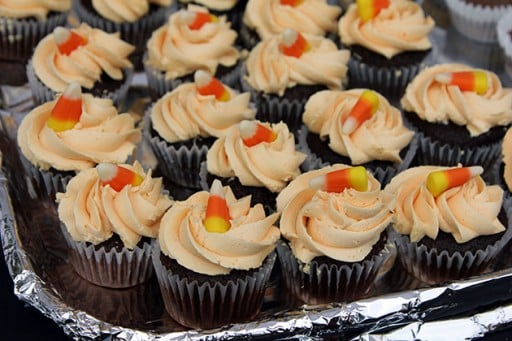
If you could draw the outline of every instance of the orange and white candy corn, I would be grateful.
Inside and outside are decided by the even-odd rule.
[[[67,130],[72,129],[80,119],[82,112],[82,97],[81,88],[78,83],[73,82],[69,84],[65,90],[57,100],[55,105],[53,108],[47,121],[47,126],[56,132],[61,132]]]
[[[117,192],[121,191],[124,187],[128,185],[137,186],[141,184],[143,180],[142,176],[127,168],[111,163],[101,163],[96,166],[97,172],[100,180],[103,186],[107,186],[108,185]]]
[[[277,134],[271,129],[260,123],[256,121],[243,120],[239,123],[240,135],[243,141],[246,146],[251,147],[258,144],[262,142],[274,142],[277,138]]]
[[[186,23],[188,27],[192,30],[198,30],[202,28],[206,23],[213,23],[218,21],[217,17],[209,13],[196,11],[190,11],[182,11],[180,15],[184,23]]]
[[[426,186],[427,188],[435,198],[447,190],[454,187],[462,185],[468,181],[472,178],[479,175],[483,173],[483,168],[479,166],[474,166],[470,167],[461,167],[438,171],[434,171],[428,174],[426,181]]]
[[[351,134],[355,130],[365,121],[371,118],[375,114],[378,109],[379,105],[379,98],[376,92],[371,90],[364,90],[361,94],[359,98],[349,114],[345,117],[343,123],[342,128],[343,134]]]
[[[468,91],[475,92],[480,95],[482,95],[486,93],[488,89],[489,85],[488,77],[485,71],[478,70],[476,71],[465,71],[442,73],[435,76],[435,79],[437,82],[449,85],[454,85],[458,87],[463,91]]]
[[[358,166],[332,171],[310,179],[309,186],[327,192],[333,192],[338,193],[342,192],[347,188],[352,188],[361,192],[367,191],[368,187],[368,176],[366,170],[363,166]]]
[[[194,81],[196,85],[198,93],[204,96],[214,95],[217,100],[222,101],[230,101],[230,94],[226,87],[216,78],[209,73],[203,70],[197,70],[194,75]]]
[[[60,54],[68,55],[72,52],[79,47],[87,44],[87,40],[83,37],[73,31],[63,27],[58,27],[54,28],[53,35],[54,39],[57,45],[58,50]]]
[[[360,20],[364,23],[369,20],[373,18],[383,9],[389,7],[391,1],[387,0],[357,0],[357,7],[358,13]]]
[[[301,33],[289,28],[287,28],[282,32],[281,37],[281,41],[280,48],[283,54],[293,57],[299,58],[303,53],[307,52],[310,48],[309,44]]]
[[[287,5],[289,6],[296,7],[302,3],[304,1],[302,0],[280,0],[280,4],[283,5]]]
[[[205,228],[209,232],[222,233],[226,232],[230,229],[231,225],[230,220],[229,208],[225,199],[223,191],[221,182],[217,179],[213,181],[213,182],[211,187],[207,205],[204,223]]]

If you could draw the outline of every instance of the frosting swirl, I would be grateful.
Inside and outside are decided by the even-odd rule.
[[[344,16],[340,19],[339,23],[338,30],[342,43],[346,45],[361,45],[368,49],[386,57],[389,59],[398,54],[405,51],[424,51],[430,49],[432,46],[428,36],[430,31],[434,28],[435,24],[431,17],[425,17],[421,7],[413,1],[403,0],[390,0],[390,6],[383,9],[373,18],[363,23],[359,17],[356,3],[351,4]]]
[[[233,46],[238,34],[230,28],[225,16],[218,17],[218,21],[203,25],[200,29],[194,30],[189,28],[183,17],[185,10],[180,10],[169,17],[168,23],[155,31],[147,43],[148,59],[147,63],[155,69],[165,71],[167,79],[174,79],[189,74],[199,69],[207,70],[214,75],[219,65],[230,67],[235,65],[240,56],[238,50]],[[198,12],[209,12],[205,8],[189,5],[188,10]]]
[[[231,9],[236,5],[239,0],[181,0],[179,1],[183,3],[194,2],[200,4],[210,9],[221,11],[226,11]]]
[[[92,6],[99,14],[105,18],[117,23],[128,22],[135,22],[149,12],[150,4],[156,4],[162,6],[169,6],[174,0],[137,0],[123,1],[101,0],[92,0]]]
[[[360,192],[354,189],[346,189],[340,193],[330,193],[314,189],[309,186],[310,179],[334,170],[348,168],[346,165],[338,164],[302,174],[290,183],[277,197],[277,210],[283,212],[280,221],[280,228],[284,237],[289,240],[292,251],[299,260],[308,264],[314,257],[327,256],[338,261],[355,262],[363,260],[370,252],[374,244],[380,239],[380,235],[391,222],[392,218],[392,199],[380,190],[380,184],[372,175],[368,173],[368,191]]]
[[[184,83],[165,95],[155,103],[151,111],[152,127],[168,142],[174,142],[188,140],[199,136],[204,137],[214,136],[219,137],[226,135],[231,126],[245,119],[253,119],[256,113],[250,105],[250,93],[238,93],[234,90],[228,87],[224,87],[230,94],[230,100],[225,102],[217,100],[213,95],[204,96],[198,93],[195,83]]]
[[[276,243],[280,236],[279,230],[274,224],[278,218],[277,212],[266,217],[263,206],[257,203],[254,207],[250,207],[250,195],[237,200],[228,186],[223,188],[230,215],[231,228],[226,233],[213,233],[206,230],[203,223],[205,216],[209,193],[205,191],[197,192],[184,201],[176,202],[170,210],[162,218],[160,230],[158,239],[162,252],[188,269],[201,274],[213,275],[228,274],[232,269],[245,270],[259,267],[268,254],[274,250]]]
[[[335,33],[337,30],[337,19],[341,12],[341,7],[330,5],[324,0],[305,0],[296,6],[284,5],[280,3],[280,0],[248,0],[244,14],[243,21],[246,26],[257,31],[258,34],[261,39],[266,39],[279,34],[286,28],[291,28],[300,32],[323,36],[329,32]]]
[[[84,170],[70,180],[65,193],[57,193],[59,219],[64,223],[73,240],[83,242],[89,242],[96,245],[110,238],[114,232],[119,235],[125,246],[130,249],[134,248],[143,236],[154,238],[158,236],[160,220],[167,209],[171,206],[172,202],[168,197],[162,194],[162,178],[152,178],[151,169],[146,174],[139,163],[135,162],[134,165],[121,165],[141,175],[145,174],[144,178],[141,184],[137,186],[126,185],[121,191],[117,192],[110,187],[102,185],[95,168]]]
[[[132,45],[120,40],[117,33],[107,33],[82,23],[78,28],[71,30],[86,39],[87,43],[77,48],[68,55],[59,53],[53,34],[47,36],[39,42],[34,51],[32,61],[35,73],[44,84],[56,92],[62,92],[70,82],[77,82],[84,88],[91,89],[101,79],[103,72],[116,81],[123,79],[123,70],[133,66],[127,58],[134,49]]]
[[[416,242],[427,236],[432,239],[436,239],[439,229],[444,232],[452,234],[457,243],[463,243],[479,236],[495,234],[506,230],[497,217],[502,207],[503,191],[498,185],[487,186],[480,176],[474,177],[464,184],[447,190],[435,198],[426,187],[426,178],[430,172],[450,168],[435,166],[421,166],[405,170],[394,177],[384,190],[396,198],[396,203],[393,220],[395,230],[399,233],[409,235],[411,242]]]
[[[96,164],[102,162],[123,163],[132,154],[137,144],[141,139],[141,131],[135,127],[135,121],[129,113],[118,114],[110,99],[101,99],[85,93],[82,97],[82,115],[74,128],[60,132],[56,132],[48,127],[46,123],[56,102],[56,100],[37,107],[24,117],[18,129],[18,143],[24,156],[33,164],[44,170],[52,167],[58,170],[66,171],[81,170],[92,167]]]
[[[58,12],[64,12],[69,10],[71,6],[71,0],[22,0],[24,1],[16,0],[12,1],[8,0],[0,1],[0,17],[15,18],[23,18],[34,17],[40,21],[44,21],[47,17],[49,12],[53,11]]]
[[[503,139],[502,144],[502,158],[504,166],[504,171],[503,175],[504,179],[509,191],[512,191],[512,130],[510,127],[506,133]]]
[[[439,64],[422,70],[408,86],[404,95],[401,100],[401,105],[405,110],[416,113],[421,119],[431,122],[447,124],[451,121],[458,125],[465,125],[471,136],[477,136],[486,132],[491,128],[498,125],[506,125],[512,122],[512,89],[503,87],[497,75],[491,71],[481,70],[487,74],[489,88],[483,96],[471,91],[461,91],[457,86],[444,84],[434,80],[437,74],[459,71],[475,71],[476,69],[460,64]]]
[[[270,125],[264,123],[278,135],[274,142],[263,142],[248,148],[240,136],[239,124],[234,125],[228,132],[226,136],[221,137],[214,142],[207,155],[207,169],[209,173],[225,178],[236,176],[242,185],[246,186],[265,187],[272,192],[280,192],[286,185],[290,181],[300,174],[299,167],[305,159],[306,155],[296,150],[294,137],[285,123],[280,122]]]
[[[305,111],[303,115],[303,122],[310,131],[320,135],[321,139],[329,138],[329,147],[338,154],[349,157],[354,165],[360,164],[375,160],[385,160],[393,162],[401,162],[400,151],[409,144],[415,133],[406,128],[403,123],[400,111],[392,106],[384,97],[378,94],[379,104],[377,111],[371,118],[363,122],[355,131],[348,135],[343,132],[342,123],[351,111],[364,89],[353,89],[346,91],[320,91],[311,96],[305,106]]]
[[[299,84],[304,85],[313,85],[320,84],[332,89],[340,89],[347,73],[347,63],[351,53],[347,50],[339,50],[334,42],[326,38],[307,34],[303,34],[311,48],[299,58],[288,56],[282,53],[280,49],[281,36],[277,36],[261,41],[251,51],[246,61],[247,74],[245,78],[252,88],[267,93],[276,93],[282,96],[286,89]]]

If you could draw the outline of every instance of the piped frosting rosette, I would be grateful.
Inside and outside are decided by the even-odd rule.
[[[226,11],[232,9],[239,2],[244,1],[242,0],[177,0],[183,3],[188,3],[193,2],[201,5],[209,9],[211,9],[219,11]]]
[[[133,286],[147,279],[152,273],[150,256],[151,248],[150,242],[141,240],[143,237],[157,238],[161,217],[172,204],[172,200],[162,193],[162,178],[152,178],[152,171],[145,172],[139,163],[136,162],[132,165],[101,164],[95,168],[86,169],[75,176],[69,183],[65,192],[57,194],[59,219],[62,223],[64,235],[71,250],[71,262],[77,272],[87,280],[101,286],[117,288]],[[106,247],[114,235],[120,239],[121,246]],[[106,180],[99,169],[107,168],[109,173]],[[123,183],[122,187],[116,187],[116,183]]]
[[[27,69],[27,77],[37,103],[44,103],[52,100],[56,93],[62,92],[71,82],[76,82],[89,91],[106,86],[102,82],[108,82],[104,79],[109,77],[114,89],[105,89],[102,94],[112,99],[117,103],[124,99],[131,77],[133,64],[127,59],[134,50],[133,46],[119,39],[118,34],[108,33],[91,27],[84,23],[77,28],[70,30],[60,27],[40,41],[36,47]]]
[[[340,302],[364,294],[375,278],[380,267],[390,255],[390,250],[384,246],[387,234],[383,231],[391,224],[393,204],[392,197],[383,193],[379,182],[362,167],[353,168],[342,164],[338,164],[302,174],[290,183],[277,197],[277,210],[281,212],[280,229],[283,236],[289,243],[278,246],[278,250],[284,271],[283,275],[288,288],[304,301],[310,303]],[[330,183],[329,177],[335,177],[335,174],[352,174],[344,176],[349,181],[343,190],[314,186],[315,180],[324,178],[326,184]],[[351,187],[350,181],[364,182],[364,189]],[[337,184],[341,184],[342,175],[338,176]]]
[[[93,8],[103,17],[115,23],[132,22],[137,21],[148,13],[150,9],[150,5],[169,6],[172,4],[173,0],[136,0],[120,2],[119,1],[115,2],[106,0],[93,0],[92,3]]]
[[[43,21],[47,19],[50,12],[65,12],[69,10],[71,6],[71,0],[51,0],[47,1],[35,0],[26,0],[22,2],[16,1],[3,1],[0,5],[0,16],[8,18],[19,19],[33,17],[39,21]]]
[[[228,323],[239,321],[255,315],[259,310],[263,296],[263,292],[275,259],[274,249],[280,236],[279,229],[274,225],[278,217],[277,213],[267,216],[261,204],[251,205],[250,197],[236,198],[229,187],[222,187],[218,181],[209,194],[205,191],[197,192],[184,201],[176,202],[163,218],[158,239],[159,243],[153,253],[153,260],[167,311],[181,324],[196,328],[211,328]],[[224,230],[212,230],[209,219],[220,219],[228,227]],[[187,307],[196,306],[200,301],[203,308],[198,311],[192,311]],[[220,216],[221,208],[226,210],[227,216]],[[215,309],[217,314],[210,314],[211,309]],[[218,220],[214,224],[219,224]]]
[[[379,180],[385,182],[397,172],[408,167],[411,162],[416,150],[416,141],[412,142],[415,133],[404,125],[400,111],[396,108],[390,105],[386,98],[376,92],[365,89],[353,89],[345,91],[333,91],[327,90],[316,93],[308,99],[302,118],[303,122],[307,128],[302,130],[299,136],[299,148],[309,155],[306,165],[308,169],[319,168],[321,164],[332,160],[322,160],[322,154],[325,150],[311,150],[307,142],[308,134],[316,134],[330,148],[334,155],[339,155],[348,158],[352,165],[359,165],[364,164],[377,176]],[[362,103],[370,104],[376,107],[370,112],[365,111],[364,119],[360,119],[356,107]],[[374,166],[370,163],[377,160],[389,161],[389,165],[385,167],[379,164]],[[351,132],[346,130],[349,120],[355,120],[356,124]]]
[[[393,238],[397,244],[402,264],[406,270],[421,280],[428,282],[464,278],[484,271],[490,262],[500,251],[512,236],[510,229],[506,227],[509,214],[509,204],[503,202],[503,190],[497,185],[488,186],[479,175],[483,170],[479,167],[459,167],[419,166],[404,171],[395,176],[383,190],[397,199],[393,216]]]

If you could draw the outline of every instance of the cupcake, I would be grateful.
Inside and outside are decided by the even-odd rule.
[[[512,229],[508,228],[510,213],[510,204],[503,200],[503,191],[498,185],[487,185],[479,175],[484,171],[481,166],[451,168],[438,166],[419,166],[403,171],[394,177],[384,190],[397,199],[393,219],[393,231],[392,238],[396,243],[401,264],[407,271],[425,282],[433,283],[464,278],[482,273],[512,237]]]
[[[148,109],[145,127],[145,136],[152,148],[159,163],[159,168],[168,179],[182,186],[196,188],[201,188],[199,179],[200,163],[205,160],[209,148],[215,140],[228,134],[230,127],[243,120],[255,118],[255,110],[250,102],[250,93],[241,93],[224,85],[205,71],[200,70],[195,73],[195,82],[184,83],[162,97]],[[218,92],[211,90],[216,86],[212,84],[216,84]]]
[[[419,133],[418,161],[422,164],[429,164],[454,166],[460,163],[467,166],[474,165],[480,165],[489,170],[499,156],[501,140],[512,120],[512,89],[504,88],[496,74],[490,71],[474,68],[460,64],[438,64],[422,71],[408,86],[405,94],[401,100],[401,105],[405,112],[407,121],[411,123]]]
[[[505,11],[512,9],[512,4],[506,0],[489,1],[479,0],[446,0],[452,23],[455,28],[462,34],[470,39],[487,43],[495,43],[497,39],[496,30],[496,24]]]
[[[279,230],[274,224],[278,218],[278,214],[266,216],[262,204],[251,206],[249,196],[237,199],[229,188],[215,182],[210,193],[203,191],[197,192],[185,200],[176,202],[162,218],[158,240],[158,244],[153,251],[153,263],[166,309],[172,318],[183,325],[192,328],[209,329],[232,323],[250,320],[257,314],[261,306],[266,284],[269,278],[276,256],[273,251],[280,236]]]
[[[502,155],[501,162],[497,162],[495,167],[498,174],[496,178],[496,182],[500,183],[508,192],[512,192],[512,128],[509,128],[506,133],[502,141],[501,149]]]
[[[41,39],[52,32],[56,26],[66,25],[68,13],[71,6],[71,0],[31,1],[7,0],[0,3],[0,70],[3,71],[0,83],[17,86],[22,85],[27,81],[25,70],[27,62],[32,54],[33,49]]]
[[[370,170],[381,183],[387,183],[392,176],[410,165],[416,153],[417,145],[414,132],[405,126],[400,111],[396,108],[390,105],[386,98],[374,91],[365,89],[353,89],[344,91],[321,91],[311,96],[305,106],[303,117],[304,126],[308,129],[301,129],[299,137],[299,149],[307,154],[308,158],[303,167],[306,170],[316,169],[326,164],[341,163],[351,165],[363,165]]]
[[[88,24],[93,27],[98,28],[106,32],[119,32],[121,39],[135,46],[135,52],[129,56],[137,70],[142,70],[142,57],[146,43],[153,31],[165,23],[168,13],[173,10],[176,4],[176,0],[159,0],[125,1],[89,0],[78,0],[74,2],[74,9],[79,20]]]
[[[293,131],[301,125],[301,116],[305,102],[315,92],[326,89],[338,90],[343,88],[346,81],[347,63],[350,55],[347,50],[339,50],[335,43],[329,39],[324,37],[301,33],[287,28],[282,34],[263,40],[252,49],[246,61],[242,74],[241,83],[243,90],[251,92],[251,96],[258,106],[257,111],[257,118],[262,121],[276,123],[282,121],[286,122]]]
[[[393,199],[381,191],[380,183],[361,166],[354,167],[338,164],[302,174],[290,183],[277,197],[277,209],[281,212],[280,225],[281,234],[287,241],[278,246],[278,252],[285,289],[309,304],[317,304],[350,301],[364,296],[375,281],[379,271],[390,257],[392,253],[387,241],[386,228],[391,224]]]
[[[91,27],[86,24],[82,24],[77,28],[69,30],[62,27],[57,27],[52,34],[48,35],[39,42],[27,67],[27,76],[35,101],[40,104],[53,100],[55,94],[63,91],[70,82],[78,82],[84,90],[98,97],[107,97],[118,103],[123,102],[133,74],[132,65],[128,58],[133,51],[134,47],[118,38],[118,34],[105,32]]]
[[[251,49],[261,40],[267,39],[275,35],[280,35],[287,28],[310,34],[324,36],[328,34],[336,35],[337,31],[337,22],[341,12],[341,8],[336,5],[331,5],[325,0],[288,1],[278,0],[269,0],[265,1],[255,0],[249,0],[245,9],[243,17],[243,24],[240,30],[240,36],[241,40],[246,47]]]
[[[264,205],[268,212],[275,211],[274,203],[276,195],[292,180],[301,173],[300,167],[307,156],[296,150],[294,135],[289,130],[286,124],[282,122],[273,124],[256,121],[243,121],[231,127],[226,135],[216,140],[208,151],[205,163],[203,163],[200,176],[203,189],[207,189],[214,179],[220,179],[224,185],[229,185],[237,197],[251,195],[253,204],[260,203]]]
[[[183,9],[172,14],[169,18],[167,23],[154,31],[147,44],[147,54],[144,64],[150,91],[154,99],[159,98],[182,83],[192,81],[194,72],[201,69],[216,75],[222,82],[232,87],[238,87],[239,78],[240,54],[234,45],[237,35],[236,31],[232,30],[225,16],[216,17],[211,15],[206,8],[190,5],[187,10]]]
[[[161,217],[172,204],[172,200],[162,193],[162,178],[152,178],[152,171],[145,172],[139,163],[135,161],[134,165],[103,163],[94,168],[84,170],[71,179],[64,193],[57,193],[58,214],[70,251],[69,261],[80,276],[90,282],[103,287],[118,288],[131,287],[147,280],[152,273],[151,260],[151,241],[158,236]]]
[[[141,131],[135,127],[135,120],[130,114],[126,113],[119,114],[111,100],[94,97],[90,94],[81,94],[80,87],[77,83],[71,83],[64,93],[55,100],[36,107],[25,116],[19,126],[18,130],[17,139],[27,171],[44,195],[54,198],[56,192],[63,192],[68,181],[76,172],[90,168],[101,162],[123,163],[133,155],[136,145],[141,141]]]
[[[504,61],[505,70],[509,77],[512,78],[512,10],[511,10],[501,16],[497,24],[497,38],[499,46],[502,49],[504,56],[505,63]]]
[[[390,97],[399,98],[406,86],[422,67],[422,62],[430,52],[432,45],[428,35],[436,25],[430,17],[426,17],[418,4],[412,1],[404,0],[390,0],[387,7],[375,10],[354,4],[350,5],[347,11],[339,21],[338,31],[342,44],[350,50],[351,56],[349,63],[349,78],[351,87],[370,88]]]
[[[191,4],[199,5],[207,8],[209,12],[216,16],[226,16],[228,22],[230,22],[233,28],[238,31],[241,25],[243,12],[246,6],[247,0],[178,0],[178,2],[181,6],[183,8]]]

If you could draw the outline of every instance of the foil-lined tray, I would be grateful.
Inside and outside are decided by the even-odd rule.
[[[409,276],[396,264],[388,263],[382,269],[378,280],[366,295],[353,302],[327,305],[309,306],[297,301],[282,290],[278,273],[274,274],[267,290],[261,311],[254,320],[211,330],[190,330],[174,322],[165,311],[156,279],[133,288],[118,290],[97,287],[80,278],[66,261],[67,252],[64,241],[57,231],[58,221],[54,203],[42,200],[32,185],[32,180],[24,173],[15,137],[18,124],[25,113],[33,106],[28,89],[3,87],[0,94],[0,147],[3,167],[0,173],[0,234],[6,262],[14,282],[15,294],[61,326],[65,333],[76,339],[163,340],[185,339],[278,338],[314,339],[333,336],[345,339],[377,340],[457,338],[474,338],[505,327],[512,322],[512,252],[510,244],[485,274],[466,280],[429,285]],[[505,85],[512,83],[503,71],[503,57],[497,45],[470,42],[447,25],[437,27],[432,34],[434,48],[426,64],[442,62],[461,62],[496,71]],[[138,99],[125,105],[142,115],[144,106],[149,102],[144,76],[136,75],[129,98]],[[170,185],[172,195],[177,199],[185,198],[190,193]],[[140,154],[146,165],[151,165],[153,160],[144,147]],[[439,1],[433,0],[431,6],[437,5]],[[439,18],[440,23],[448,18]]]

